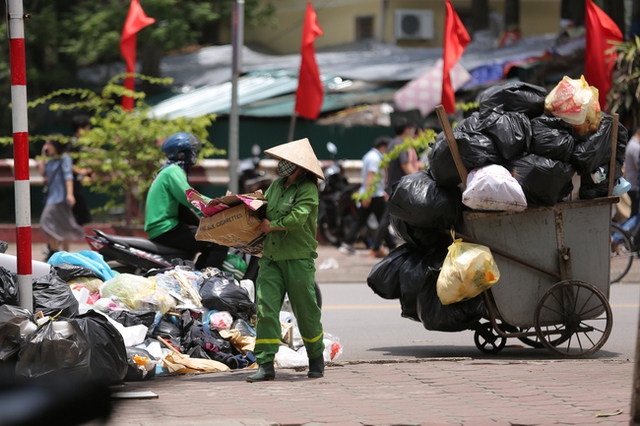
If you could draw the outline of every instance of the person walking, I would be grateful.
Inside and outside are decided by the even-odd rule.
[[[150,240],[161,244],[195,254],[200,253],[196,261],[195,268],[199,270],[209,266],[220,268],[225,260],[228,252],[228,248],[212,242],[198,241],[195,237],[199,223],[199,219],[196,212],[187,197],[186,190],[191,188],[188,179],[188,173],[191,167],[196,164],[201,146],[200,140],[194,135],[184,132],[179,132],[168,137],[162,144],[162,151],[168,160],[155,177],[150,187],[146,202],[144,231],[148,234]]]
[[[45,204],[40,220],[40,225],[47,241],[47,249],[45,261],[49,259],[56,251],[70,251],[70,241],[81,241],[84,237],[84,232],[81,226],[75,220],[72,209],[76,202],[73,191],[73,183],[72,160],[67,151],[67,146],[56,140],[46,139],[41,155],[47,159],[38,162],[38,171],[45,177],[47,190]]]
[[[399,153],[397,158],[390,162],[387,171],[387,184],[386,191],[391,197],[395,184],[404,176],[418,172],[423,166],[418,160],[417,152],[412,148]],[[403,143],[405,139],[415,136],[416,124],[403,117],[399,117],[394,122],[394,132],[395,136],[388,145],[387,150],[389,153],[397,146]],[[385,204],[385,210],[380,221],[371,251],[379,255],[384,254],[381,250],[382,243],[390,238],[389,227],[389,217],[388,204]],[[391,251],[395,247],[395,243],[388,247]]]
[[[384,155],[387,151],[387,147],[391,139],[387,136],[381,136],[375,140],[374,145],[362,158],[362,183],[359,189],[359,193],[363,194],[367,192],[371,186],[377,173],[381,173],[382,177],[377,183],[374,191],[370,198],[361,201],[357,214],[357,219],[348,231],[344,240],[338,250],[342,253],[351,255],[355,254],[354,242],[359,232],[366,223],[371,213],[374,214],[379,224],[385,211],[386,202],[388,199],[388,194],[385,190],[386,178],[384,169],[380,170],[380,163]],[[391,235],[387,232],[385,238],[386,245],[391,249],[395,247],[395,242]],[[381,258],[386,254],[379,249],[375,251],[371,250],[370,256]]]
[[[629,140],[626,149],[625,154],[624,177],[630,183],[631,188],[628,192],[631,202],[631,207],[630,218],[637,216],[640,209],[640,176],[639,172],[640,166],[640,125],[636,130],[634,134]]]
[[[255,374],[247,377],[247,382],[261,382],[275,379],[274,359],[280,345],[281,336],[280,311],[286,294],[288,294],[292,310],[296,319],[309,361],[308,378],[321,378],[324,374],[324,337],[320,311],[315,294],[315,262],[318,244],[316,237],[319,198],[317,185],[318,179],[323,179],[323,172],[307,138],[269,148],[265,153],[279,160],[277,170],[280,178],[276,179],[265,192],[267,202],[266,215],[259,227],[266,235],[263,254],[259,262],[259,271],[256,284],[257,315],[255,349],[255,354],[259,368]]]

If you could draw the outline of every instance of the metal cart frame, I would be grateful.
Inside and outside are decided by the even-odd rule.
[[[610,178],[608,198],[562,202],[550,207],[530,208],[518,213],[473,211],[464,213],[465,234],[456,232],[457,236],[466,241],[487,246],[492,252],[501,274],[500,281],[482,294],[487,310],[487,322],[479,322],[475,327],[474,341],[479,350],[486,353],[497,353],[505,347],[507,338],[516,338],[533,347],[546,348],[555,354],[573,358],[587,357],[598,351],[610,336],[613,324],[612,311],[608,300],[610,283],[610,257],[611,207],[620,199],[611,196],[614,180]],[[453,133],[443,108],[439,106],[436,110],[463,184],[466,185],[467,171],[462,162]],[[614,170],[618,117],[614,114],[611,165],[610,169]]]

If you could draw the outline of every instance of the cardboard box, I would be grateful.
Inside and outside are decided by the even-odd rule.
[[[219,212],[212,216],[201,218],[199,226],[196,235],[196,240],[214,242],[221,245],[235,248],[241,251],[258,257],[262,257],[263,245],[266,234],[256,229],[261,221],[258,213],[252,210],[245,204],[241,203]]]

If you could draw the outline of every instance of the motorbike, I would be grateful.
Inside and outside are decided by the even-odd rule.
[[[272,178],[268,177],[265,171],[259,169],[261,148],[257,145],[252,145],[252,156],[241,160],[237,168],[238,181],[239,185],[239,193],[243,194],[248,193],[252,193],[258,190],[265,192],[272,182]]]
[[[320,211],[318,221],[318,229],[322,238],[329,243],[337,247],[342,243],[352,225],[356,222],[358,214],[358,206],[352,195],[357,192],[360,186],[359,184],[350,184],[347,179],[343,168],[340,162],[335,160],[338,148],[331,142],[327,142],[327,149],[330,153],[332,162],[323,170],[325,180],[320,185]],[[368,247],[372,247],[378,225],[375,215],[371,214],[366,223],[359,231],[356,237],[356,241],[361,241]]]

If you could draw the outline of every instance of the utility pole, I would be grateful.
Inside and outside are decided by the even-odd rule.
[[[7,0],[7,25],[10,42],[10,61],[13,139],[14,147],[14,176],[16,227],[17,255],[17,276],[20,298],[20,306],[33,313],[32,278],[32,264],[30,194],[28,124],[27,103],[25,46],[24,39],[24,19],[29,17],[24,14],[22,0]]]
[[[244,0],[235,0],[232,17],[232,79],[231,102],[231,109],[229,123],[229,144],[228,148],[229,170],[229,191],[234,194],[237,194],[239,186],[238,181],[237,165],[239,158],[239,123],[238,100],[238,79],[241,72],[242,64],[242,58],[244,18]]]

